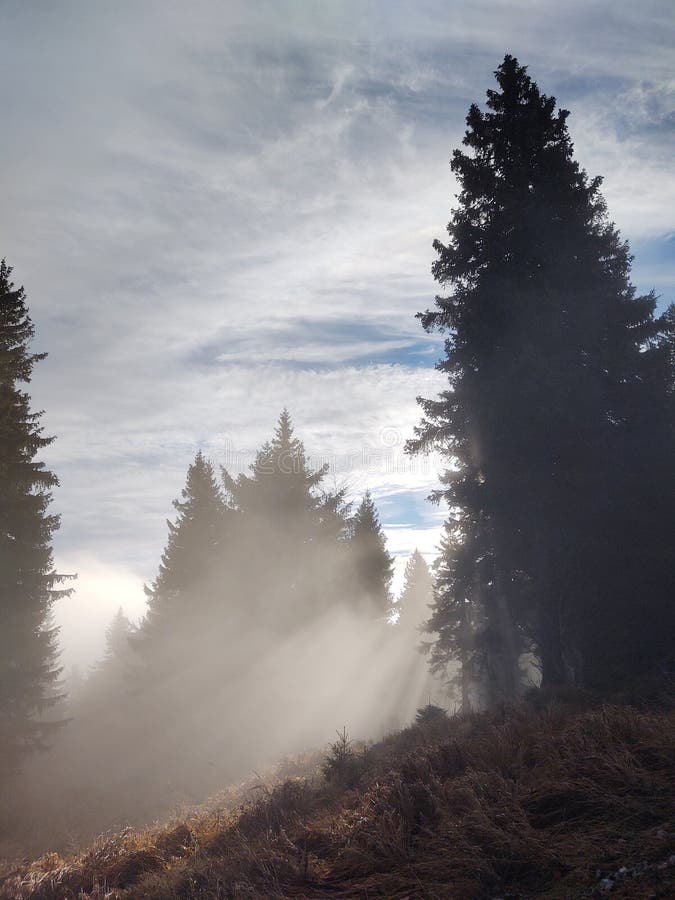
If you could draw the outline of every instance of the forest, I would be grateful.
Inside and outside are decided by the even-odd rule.
[[[505,55],[483,105],[470,105],[462,146],[453,151],[451,167],[459,188],[444,239],[435,240],[432,273],[440,293],[428,310],[410,309],[424,331],[442,336],[444,351],[436,366],[446,385],[439,395],[419,398],[420,420],[405,449],[412,456],[435,451],[445,463],[430,501],[448,510],[437,555],[431,566],[418,549],[409,556],[399,596],[392,590],[393,566],[374,492],[366,490],[356,500],[313,455],[294,426],[291,395],[246,473],[228,471],[198,450],[186,473],[154,577],[146,586],[147,612],[137,624],[120,611],[107,626],[105,655],[84,675],[62,670],[54,604],[78,584],[55,569],[53,539],[59,527],[57,476],[42,460],[51,442],[27,391],[31,376],[46,354],[31,350],[36,333],[24,288],[16,286],[9,259],[0,266],[0,854],[11,860],[80,849],[103,832],[149,826],[283,761],[298,786],[308,767],[336,789],[356,790],[372,767],[384,792],[393,753],[412,751],[417,727],[436,780],[452,752],[488,766],[481,728],[513,753],[512,766],[530,772],[517,746],[542,746],[564,732],[579,756],[558,765],[559,790],[578,776],[586,727],[591,757],[625,739],[624,757],[654,744],[650,788],[635,775],[635,795],[663,794],[673,750],[658,734],[656,716],[672,717],[675,619],[675,304],[660,306],[656,292],[639,295],[631,281],[631,250],[609,217],[600,177],[588,175],[576,160],[565,111],[539,87],[516,57]],[[521,873],[486,867],[478,887],[458,861],[454,889],[389,882],[377,896],[487,897]],[[315,887],[296,894],[287,887],[294,871],[268,884],[251,878],[250,892],[205,881],[198,894],[179,887],[127,888],[129,896],[328,896]],[[267,819],[277,809],[285,825],[268,825],[276,837],[317,801],[301,793],[265,797]],[[513,850],[555,880],[568,871],[536,843]],[[34,895],[12,867],[5,896],[74,896],[66,882]],[[522,833],[553,812],[528,797]],[[410,828],[432,840],[440,835],[430,812]],[[597,809],[619,788],[591,774],[598,784]],[[556,703],[569,704],[587,725],[568,724]],[[485,831],[467,855],[497,846]],[[354,882],[343,896],[369,896],[364,881]],[[310,839],[303,831],[304,874],[307,879]],[[608,806],[610,819],[635,814]],[[658,823],[668,814],[652,799]],[[375,870],[393,872],[390,857]],[[414,865],[411,836],[405,865]],[[470,802],[456,793],[451,808]],[[361,846],[352,831],[344,846]]]

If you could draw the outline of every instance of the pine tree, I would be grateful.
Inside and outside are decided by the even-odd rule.
[[[132,675],[137,663],[134,651],[134,629],[120,606],[105,631],[104,657],[93,666],[86,681],[80,686],[75,699],[75,715],[78,719],[84,716],[96,718],[114,713],[116,707],[124,703],[132,687]]]
[[[43,436],[39,412],[30,412],[30,397],[19,385],[30,382],[34,364],[47,355],[30,353],[29,346],[34,334],[34,327],[28,313],[23,287],[16,289],[10,279],[12,270],[4,260],[0,263],[0,765],[3,771],[13,768],[29,750],[42,749],[57,723],[45,721],[42,714],[59,700],[56,683],[60,670],[58,666],[57,631],[50,618],[55,598],[69,592],[55,588],[65,578],[54,571],[51,539],[59,524],[59,516],[47,512],[57,477],[35,458],[54,438]]]
[[[437,365],[450,382],[438,399],[421,401],[425,417],[409,449],[414,451],[437,445],[453,460],[441,492],[457,515],[464,573],[448,584],[458,610],[470,582],[483,620],[482,633],[501,642],[506,669],[512,672],[521,642],[531,640],[541,661],[544,683],[601,680],[592,649],[605,638],[610,653],[626,653],[630,601],[618,597],[618,578],[610,576],[621,555],[636,549],[635,529],[625,529],[628,496],[644,508],[637,485],[649,476],[644,427],[667,438],[662,369],[655,354],[661,326],[654,316],[655,296],[637,297],[629,281],[629,250],[607,218],[598,178],[590,179],[575,161],[566,123],[568,113],[540,91],[514,57],[506,56],[496,73],[499,91],[488,90],[487,113],[471,105],[464,142],[470,152],[454,151],[452,166],[460,185],[459,203],[448,226],[449,243],[434,242],[438,257],[431,270],[438,283],[452,287],[451,295],[436,298],[436,308],[421,315],[423,327],[447,333],[445,358]],[[663,613],[662,595],[651,611]]]
[[[437,635],[430,649],[430,668],[435,674],[446,679],[455,662],[460,667],[448,682],[459,689],[461,710],[465,710],[488,707],[513,700],[517,696],[519,676],[518,654],[512,644],[513,636],[510,628],[499,627],[498,608],[493,610],[491,603],[504,600],[494,596],[493,555],[486,539],[488,532],[479,520],[471,522],[467,516],[446,523],[435,568],[435,590],[431,614],[426,624],[426,631]]]
[[[169,536],[161,561],[158,574],[152,585],[146,589],[148,600],[148,613],[132,643],[143,654],[152,653],[150,646],[170,648],[174,640],[186,637],[185,626],[208,628],[208,619],[212,611],[213,601],[211,590],[214,574],[227,548],[227,528],[233,513],[228,508],[210,462],[199,451],[188,469],[186,483],[180,497],[172,503],[178,514],[175,522],[167,521]]]
[[[340,592],[338,560],[343,551],[341,539],[345,530],[344,491],[326,491],[321,486],[328,472],[328,464],[313,470],[302,442],[295,435],[290,415],[285,408],[279,418],[273,438],[260,448],[252,465],[250,475],[241,474],[235,479],[223,468],[222,473],[225,489],[240,517],[238,586],[245,596],[243,602],[252,620],[276,631],[289,631],[330,607]]]
[[[249,476],[243,474],[234,480],[225,470],[223,476],[226,489],[232,496],[238,508],[245,510],[249,517],[261,516],[266,520],[274,519],[283,520],[285,528],[291,527],[299,532],[301,540],[309,536],[316,525],[324,515],[328,518],[331,504],[326,502],[328,497],[321,491],[320,486],[328,471],[327,463],[315,471],[310,466],[302,441],[295,437],[289,410],[285,409],[281,412],[272,440],[265,443],[257,453]]]
[[[390,588],[393,575],[393,559],[386,549],[386,539],[380,522],[378,513],[370,492],[367,490],[351,522],[350,545],[352,565],[354,569],[356,603],[376,618],[386,618],[390,614],[392,601]]]
[[[112,619],[105,632],[105,647],[103,664],[113,663],[123,669],[130,657],[130,639],[133,633],[132,626],[121,606]]]
[[[404,583],[397,607],[399,615],[398,622],[400,627],[417,634],[429,617],[430,609],[434,599],[432,574],[422,555],[416,547],[407,562],[404,573]]]

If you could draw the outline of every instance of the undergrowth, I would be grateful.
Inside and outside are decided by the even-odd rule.
[[[275,784],[258,784],[234,810],[223,812],[214,803],[187,819],[166,827],[104,836],[85,852],[64,859],[53,853],[0,874],[0,896],[11,900],[77,898],[170,900],[174,898],[482,898],[505,897],[589,898],[604,896],[645,898],[675,896],[675,858],[673,808],[675,776],[675,712],[618,706],[575,708],[554,703],[537,708],[528,704],[490,714],[449,717],[437,714],[369,748],[365,758],[342,731],[323,764],[315,757],[303,775],[292,774]]]

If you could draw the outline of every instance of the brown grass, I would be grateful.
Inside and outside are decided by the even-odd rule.
[[[317,758],[302,765],[306,773],[254,791],[234,811],[222,812],[214,802],[185,821],[160,829],[124,832],[99,839],[88,851],[67,859],[52,854],[0,876],[0,896],[14,900],[33,898],[248,898],[464,898],[523,897],[574,898],[611,896],[643,898],[675,896],[673,801],[675,797],[675,713],[610,706],[575,711],[552,704],[537,710],[527,705],[496,714],[464,717],[405,730],[370,749],[359,787],[343,791],[315,777]]]

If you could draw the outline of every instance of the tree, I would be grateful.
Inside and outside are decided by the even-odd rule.
[[[399,614],[398,622],[399,626],[417,634],[428,618],[433,600],[433,580],[430,569],[421,553],[416,547],[407,562],[404,573],[404,583],[397,607]]]
[[[302,441],[295,437],[292,421],[288,410],[284,408],[280,414],[273,438],[260,448],[251,467],[251,476],[241,475],[235,480],[224,470],[223,476],[226,488],[234,498],[238,507],[246,511],[249,516],[261,515],[266,518],[275,517],[303,532],[307,529],[311,530],[316,522],[323,499],[319,488],[328,471],[327,463],[315,471],[311,469]]]
[[[387,617],[391,610],[391,595],[390,588],[393,575],[393,560],[386,548],[386,539],[381,526],[376,506],[369,491],[366,492],[351,522],[350,545],[357,600],[369,613],[378,618]]]
[[[0,760],[3,770],[14,767],[28,751],[43,748],[57,723],[46,721],[42,714],[60,699],[56,685],[60,670],[58,665],[57,630],[50,619],[55,599],[70,592],[55,587],[66,578],[54,571],[51,537],[59,526],[59,516],[48,513],[52,488],[58,484],[57,477],[35,457],[54,440],[43,435],[39,412],[30,412],[30,397],[19,385],[30,382],[34,364],[47,356],[28,351],[35,331],[26,306],[24,287],[16,288],[10,279],[12,270],[4,260],[0,263]]]
[[[482,633],[500,641],[508,671],[512,671],[522,641],[531,641],[540,659],[544,683],[601,682],[609,672],[594,649],[605,639],[607,650],[629,668],[647,665],[643,647],[654,640],[666,614],[663,571],[629,525],[629,507],[646,512],[652,466],[666,478],[663,459],[648,448],[647,433],[671,450],[673,445],[666,407],[664,352],[658,347],[663,324],[654,317],[655,296],[637,296],[629,281],[631,255],[607,216],[598,178],[590,179],[575,160],[566,122],[569,113],[540,91],[517,60],[507,55],[495,73],[500,90],[488,90],[487,113],[471,105],[464,142],[469,151],[454,150],[452,168],[460,184],[459,203],[448,226],[449,242],[433,244],[439,256],[432,268],[436,281],[453,289],[421,317],[425,330],[446,333],[445,356],[437,367],[448,376],[448,388],[437,399],[420,401],[425,416],[409,448],[413,451],[439,446],[451,463],[440,489],[454,515],[462,555],[461,576],[450,564],[447,588],[458,610],[472,583],[472,605],[481,611]],[[629,645],[636,640],[633,625],[638,569],[648,563],[660,570],[658,596],[652,595],[641,657],[628,663]],[[660,522],[673,507],[670,498],[660,505]]]
[[[133,650],[134,644],[134,629],[120,606],[106,629],[104,655],[92,668],[87,679],[79,686],[74,698],[75,716],[78,720],[83,717],[91,717],[103,727],[105,717],[113,717],[120,712],[117,708],[126,700],[131,685],[130,679],[137,661]]]
[[[121,606],[115,614],[105,632],[105,643],[104,662],[115,661],[123,666],[129,657],[130,649],[130,645],[129,640],[132,634],[132,626]]]
[[[213,604],[211,585],[216,567],[226,550],[228,517],[234,513],[228,509],[210,462],[199,451],[189,467],[181,498],[172,502],[178,514],[175,522],[167,521],[169,534],[156,579],[146,590],[148,601],[148,613],[132,643],[147,657],[157,650],[163,656],[171,655],[174,641],[186,638],[186,626],[208,628],[209,604]]]
[[[250,468],[251,474],[233,477],[223,468],[222,475],[225,488],[240,518],[238,583],[245,596],[244,603],[257,628],[263,623],[273,631],[287,632],[326,610],[340,593],[341,569],[339,563],[343,555],[342,539],[345,529],[344,490],[326,491],[321,486],[328,472],[328,464],[313,470],[302,443],[295,435],[289,411],[284,409],[280,415],[273,438],[262,446]]]

